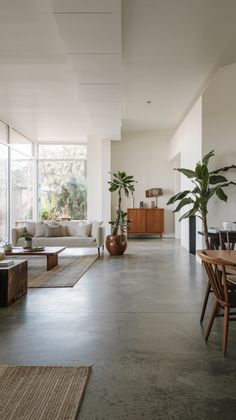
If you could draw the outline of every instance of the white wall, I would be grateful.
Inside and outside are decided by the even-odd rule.
[[[211,159],[211,169],[214,169],[233,164],[236,164],[236,63],[223,68],[218,71],[203,96],[203,155],[214,148],[216,156]],[[209,207],[208,220],[209,226],[217,226],[222,227],[222,221],[228,221],[232,222],[236,221],[236,186],[226,188],[225,191],[228,196],[228,200],[227,204],[214,197],[209,203]],[[232,180],[236,182],[236,170],[224,173]]]
[[[177,160],[181,167],[194,169],[196,162],[201,159],[202,147],[202,102],[200,98],[186,117],[169,143],[169,160],[174,168]],[[181,174],[176,173],[175,188],[179,188],[175,191],[174,187],[171,193],[173,195],[178,192],[187,189],[192,189],[191,181],[186,177]],[[189,219],[185,219],[180,222],[180,235],[181,243],[185,248],[189,249]],[[196,239],[197,243],[196,244],[197,248],[201,248],[202,244],[201,238],[197,234]],[[201,229],[201,224],[197,219],[197,230]],[[186,211],[187,207],[185,207],[182,212],[178,213],[179,217]],[[174,209],[175,205],[171,207]]]
[[[134,207],[139,207],[140,201],[144,201],[147,207],[151,207],[151,202],[153,199],[145,197],[145,191],[150,188],[157,187],[163,188],[163,196],[158,198],[158,207],[165,209],[165,216],[164,236],[174,236],[174,218],[171,210],[166,204],[174,189],[174,175],[171,164],[168,163],[168,141],[170,133],[166,131],[157,132],[129,132],[123,134],[123,138],[121,142],[112,142],[111,152],[112,158],[112,172],[115,172],[124,170],[129,175],[133,175],[137,181],[136,188],[134,195]],[[123,209],[133,207],[132,199],[123,198]],[[112,202],[113,216],[117,203],[117,193],[112,193]]]

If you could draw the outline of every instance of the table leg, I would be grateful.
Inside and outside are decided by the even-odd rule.
[[[51,270],[53,268],[58,265],[58,254],[54,254],[56,255],[47,255],[47,271]]]

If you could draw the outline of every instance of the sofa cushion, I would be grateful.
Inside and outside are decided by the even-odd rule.
[[[56,246],[75,247],[92,247],[97,246],[96,239],[91,237],[74,237],[69,236],[65,237],[34,237],[33,240],[32,245],[35,246],[39,246],[52,247]],[[17,245],[19,246],[23,246],[25,245],[25,241],[23,237],[18,240]]]
[[[64,236],[69,236],[68,228],[67,225],[63,224],[66,222],[62,222],[61,225],[61,235]]]
[[[90,235],[92,224],[90,223],[82,223],[78,226],[77,231],[77,235],[75,236],[82,237],[89,237]]]
[[[99,227],[103,225],[103,221],[92,221],[91,233],[89,234],[93,237],[95,237],[96,236],[98,227]]]
[[[61,229],[61,225],[59,224],[54,226],[50,225],[52,226],[46,224],[45,235],[45,237],[61,237],[62,235]]]
[[[65,221],[64,223],[63,221],[63,226],[66,226],[67,228],[67,234],[70,236],[75,236],[73,237],[77,236],[77,230],[80,224],[80,222],[78,221]]]
[[[37,237],[44,237],[45,235],[46,229],[46,225],[41,222],[35,224],[36,228],[36,231],[34,236]]]
[[[28,232],[31,236],[35,236],[36,230],[36,222],[26,222],[26,228],[27,234]]]

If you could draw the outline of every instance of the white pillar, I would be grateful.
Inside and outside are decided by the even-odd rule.
[[[107,224],[110,219],[111,215],[111,204],[108,180],[110,179],[111,161],[111,144],[110,140],[106,140],[100,139],[94,136],[88,137],[87,148],[87,220],[102,220]]]

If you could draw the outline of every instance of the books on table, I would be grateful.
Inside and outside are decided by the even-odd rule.
[[[2,259],[4,260],[0,260],[0,267],[6,267],[10,266],[14,264],[14,260]]]

